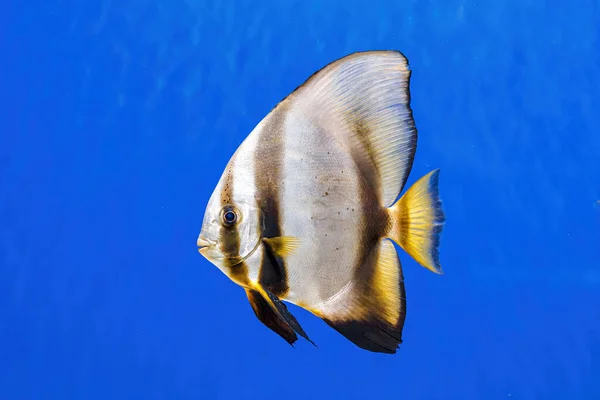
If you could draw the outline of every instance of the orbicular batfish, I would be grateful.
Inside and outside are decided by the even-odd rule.
[[[410,104],[410,72],[406,57],[398,51],[369,51],[351,54],[325,66],[280,102],[250,133],[231,157],[208,203],[197,244],[201,254],[244,289],[256,316],[267,326],[293,345],[298,334],[311,341],[283,302],[289,302],[310,311],[358,346],[372,352],[395,353],[401,341],[406,311],[403,272],[393,241],[423,266],[436,273],[442,273],[438,255],[439,239],[445,218],[438,192],[438,168],[419,179],[399,198],[411,170],[417,143],[417,132]]]

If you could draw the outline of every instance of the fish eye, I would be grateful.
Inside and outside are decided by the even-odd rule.
[[[238,218],[238,213],[236,209],[231,206],[227,206],[222,209],[222,221],[225,226],[231,226],[235,224],[237,222]]]

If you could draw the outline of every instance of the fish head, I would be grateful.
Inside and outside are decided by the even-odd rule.
[[[208,202],[203,219],[201,231],[197,239],[198,252],[228,276],[232,277],[232,269],[246,259],[259,247],[262,229],[258,209],[253,197],[245,195],[243,191],[238,191],[235,195],[230,189],[232,185],[226,183],[226,174],[224,174]]]

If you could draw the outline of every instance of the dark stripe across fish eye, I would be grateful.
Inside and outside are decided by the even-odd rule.
[[[224,262],[225,267],[230,269],[231,278],[239,282],[247,282],[248,269],[244,262],[240,262],[240,235],[237,225],[228,226],[219,221],[220,226],[220,238],[219,243],[220,249],[225,257]],[[220,199],[221,207],[233,205],[234,193],[235,188],[234,181],[234,173],[235,158],[232,158],[227,170],[227,172],[221,192]]]

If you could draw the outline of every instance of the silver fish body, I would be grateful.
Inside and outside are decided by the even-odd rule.
[[[297,340],[297,333],[310,340],[282,301],[308,309],[361,348],[375,352],[394,353],[401,342],[406,309],[402,268],[392,241],[396,242],[420,264],[437,273],[442,273],[438,255],[439,238],[445,218],[437,190],[438,170],[434,170],[420,179],[397,201],[410,173],[416,149],[417,133],[411,111],[409,90],[410,72],[406,58],[398,51],[372,51],[355,53],[335,61],[316,73],[275,107],[252,131],[232,156],[208,203],[198,241],[199,251],[236,283],[245,289],[253,309],[259,319],[291,344]]]

